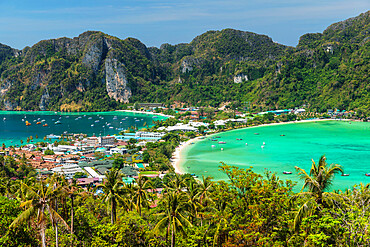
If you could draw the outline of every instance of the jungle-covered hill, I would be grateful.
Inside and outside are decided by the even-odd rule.
[[[289,47],[274,42],[268,36],[231,29],[226,29],[219,31],[209,31],[195,38],[189,43],[173,45],[164,44],[159,48],[146,46],[137,39],[129,38],[122,40],[100,32],[88,31],[72,39],[64,38],[41,41],[33,46],[19,50],[0,44],[0,108],[11,110],[42,110],[87,111],[110,110],[122,108],[128,103],[137,102],[162,102],[168,104],[175,102],[181,102],[191,105],[207,105],[216,106],[226,102],[233,102],[235,107],[248,101],[255,110],[294,107],[305,105],[313,110],[324,111],[330,108],[334,108],[370,111],[370,84],[369,80],[370,36],[369,11],[354,18],[333,24],[322,33],[305,34],[300,39],[297,47]]]

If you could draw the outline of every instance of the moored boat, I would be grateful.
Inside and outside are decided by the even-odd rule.
[[[370,173],[366,173],[365,176],[370,176]]]
[[[217,142],[220,144],[226,144],[226,142],[222,141]]]
[[[346,174],[344,173],[340,176],[349,176],[349,174]]]
[[[283,174],[292,174],[292,172],[288,171],[283,171]]]

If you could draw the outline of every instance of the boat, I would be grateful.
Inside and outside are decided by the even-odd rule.
[[[211,141],[219,141],[216,139],[211,139]]]
[[[365,176],[370,176],[370,173],[366,173]]]
[[[259,133],[254,133],[255,135],[259,135]]]
[[[96,123],[100,121],[99,120],[95,120]]]
[[[264,147],[262,144],[261,148],[263,149]]]
[[[242,140],[242,138],[236,138],[236,140]]]
[[[93,118],[91,117],[87,118],[90,120]]]
[[[94,124],[91,124],[91,127],[94,127]]]
[[[248,143],[245,143],[246,146],[248,146]]]
[[[349,174],[346,174],[344,173],[340,176],[349,176]]]
[[[40,120],[39,122],[35,123],[37,124],[41,124]]]
[[[4,117],[3,120],[4,121],[7,119]]]
[[[279,135],[282,136],[286,136],[283,134]]]
[[[56,124],[61,124],[61,122],[59,120],[54,123]]]
[[[46,123],[42,125],[44,126],[42,127],[47,127],[49,125]]]
[[[215,138],[222,138],[220,136],[216,136]]]
[[[110,125],[109,129],[113,129],[115,127],[111,126]]]
[[[24,123],[26,123],[26,127],[27,126],[31,125],[31,123],[27,121]]]
[[[217,142],[220,144],[226,144],[226,142],[222,141]]]
[[[221,151],[223,151],[223,148],[221,148]]]
[[[292,174],[292,172],[288,171],[283,171],[283,174]]]
[[[263,145],[265,145],[265,142],[263,142]]]
[[[214,145],[210,146],[213,148],[216,146]]]

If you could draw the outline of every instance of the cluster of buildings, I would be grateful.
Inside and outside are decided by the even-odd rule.
[[[330,116],[335,118],[336,117],[349,117],[353,116],[356,112],[352,111],[353,110],[349,111],[336,109],[332,110],[334,109],[328,109],[327,114]]]

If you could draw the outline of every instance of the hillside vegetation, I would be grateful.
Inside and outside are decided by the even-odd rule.
[[[148,48],[137,39],[129,38],[122,40],[100,32],[86,32],[72,39],[64,38],[43,41],[19,51],[0,44],[0,108],[11,110],[40,110],[90,111],[120,109],[133,102],[162,102],[168,105],[176,101],[191,105],[203,106],[207,105],[216,106],[226,102],[233,102],[235,107],[249,101],[254,110],[297,107],[304,104],[312,110],[325,111],[330,108],[337,108],[369,112],[370,101],[369,64],[370,53],[369,30],[369,11],[354,18],[333,24],[322,33],[306,34],[301,37],[297,47],[290,47],[275,43],[268,36],[230,29],[206,32],[187,44],[164,44],[159,48],[152,47]]]

